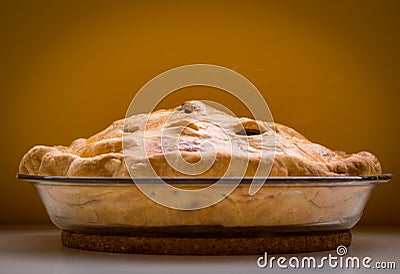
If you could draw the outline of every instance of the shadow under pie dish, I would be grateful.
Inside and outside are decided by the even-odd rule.
[[[21,159],[18,178],[32,182],[39,194],[53,223],[62,229],[73,233],[149,237],[220,239],[247,239],[252,238],[263,239],[279,236],[347,231],[357,223],[372,191],[377,184],[388,181],[392,175],[382,175],[380,163],[374,155],[368,152],[349,154],[332,150],[310,141],[296,131],[288,127],[245,118],[236,118],[197,101],[191,101],[172,109],[156,111],[148,115],[140,114],[114,122],[111,126],[87,139],[77,139],[69,146],[35,146]],[[222,201],[206,208],[195,210],[176,210],[157,204],[145,196],[132,181],[130,175],[142,183],[151,184],[154,189],[154,196],[158,195],[158,185],[145,165],[150,165],[157,175],[176,188],[199,189],[213,184],[223,176],[223,183],[229,184],[232,178],[244,177],[236,189]],[[211,142],[214,146],[215,161],[206,171],[198,175],[188,176],[171,167],[166,158],[181,157],[191,164],[208,155],[203,142]],[[123,149],[123,138],[127,140],[135,157],[128,172]],[[254,178],[265,183],[255,195],[248,195],[249,185]],[[259,138],[270,138],[273,132],[275,142],[274,155],[264,152],[269,149]],[[229,163],[247,161],[247,168],[238,175],[237,168],[228,169]],[[256,168],[270,163],[270,171]],[[185,206],[190,209],[192,201],[182,199]],[[227,135],[234,149],[227,150]],[[178,142],[171,141],[178,132]],[[165,142],[160,146],[162,133]],[[175,254],[190,254],[180,251]],[[244,254],[254,254],[248,251]]]

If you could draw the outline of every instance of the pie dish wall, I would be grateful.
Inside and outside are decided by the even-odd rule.
[[[365,205],[375,186],[390,179],[390,175],[362,177],[314,178],[299,177],[295,178],[269,178],[259,192],[252,196],[247,195],[250,179],[245,179],[230,195],[220,202],[210,207],[199,210],[187,211],[171,209],[157,204],[146,197],[135,185],[130,179],[118,179],[96,178],[92,179],[82,178],[49,177],[23,176],[19,178],[33,182],[43,202],[52,221],[62,229],[76,232],[127,233],[134,231],[138,228],[160,228],[176,227],[198,229],[198,227],[243,228],[263,227],[265,231],[277,231],[281,232],[306,231],[342,230],[349,229],[357,223],[361,216]],[[175,187],[196,188],[205,187],[215,181],[209,180],[176,178],[171,182]],[[154,195],[157,195],[157,184],[154,184]],[[183,200],[182,204],[192,202]],[[150,185],[151,179],[147,179]],[[224,179],[229,182],[229,178]]]

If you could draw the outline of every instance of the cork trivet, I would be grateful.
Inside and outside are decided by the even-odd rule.
[[[200,237],[202,238],[190,237],[183,238],[175,237],[146,237],[111,235],[102,235],[78,233],[66,231],[62,231],[61,238],[63,246],[79,249],[95,251],[120,253],[143,254],[182,255],[241,255],[262,254],[267,251],[269,254],[286,253],[297,253],[322,251],[336,249],[339,245],[350,246],[352,237],[350,231],[309,233],[305,234],[287,235],[276,235],[267,237],[243,238],[238,237],[232,238],[216,238]]]

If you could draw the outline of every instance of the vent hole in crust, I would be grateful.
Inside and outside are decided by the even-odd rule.
[[[193,112],[193,110],[192,106],[188,105],[185,105],[185,104],[181,106],[178,110],[179,111],[184,111],[184,113],[189,114]]]
[[[241,129],[240,131],[236,132],[237,135],[248,136],[259,135],[263,133],[264,133],[264,132],[257,129]]]

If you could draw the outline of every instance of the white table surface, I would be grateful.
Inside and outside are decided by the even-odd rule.
[[[258,256],[170,256],[150,255],[116,254],[77,250],[63,247],[60,241],[60,230],[53,227],[0,227],[0,274],[25,273],[32,274],[61,273],[82,273],[86,274],[97,273],[107,273],[111,274],[124,273],[185,273],[189,274],[204,273],[285,273],[292,272],[301,273],[318,272],[322,270],[309,270],[277,269],[276,264],[273,269],[267,268],[259,268],[256,263]],[[362,269],[333,269],[328,266],[323,269],[324,273],[400,273],[400,227],[363,228],[353,229],[353,242],[345,256],[356,256],[361,258],[367,256],[371,257],[375,261],[396,262],[396,270],[389,269],[377,271]],[[300,259],[304,256],[314,256],[318,258],[331,254],[337,256],[336,251],[285,255],[288,259],[292,256],[296,256]]]

